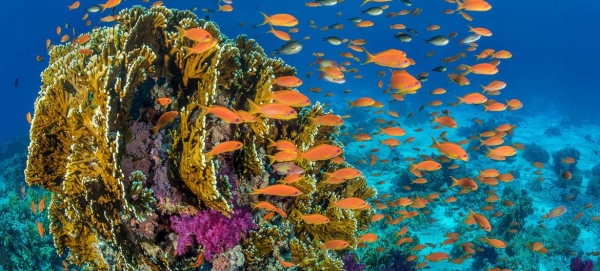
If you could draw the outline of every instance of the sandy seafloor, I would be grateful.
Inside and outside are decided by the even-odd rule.
[[[535,212],[526,218],[526,226],[537,225],[541,217],[557,206],[564,205],[569,209],[563,216],[543,223],[548,228],[553,228],[559,220],[571,221],[586,203],[594,203],[594,199],[585,193],[589,179],[584,175],[579,195],[575,199],[568,202],[562,202],[559,194],[564,190],[552,184],[558,178],[552,169],[552,153],[569,146],[578,149],[581,154],[576,167],[581,171],[589,170],[600,161],[595,153],[600,140],[600,127],[594,125],[572,126],[561,130],[561,136],[548,136],[543,134],[549,126],[559,126],[563,117],[558,114],[527,116],[520,112],[491,112],[483,113],[483,106],[460,105],[461,109],[450,107],[427,108],[431,112],[446,108],[450,109],[459,126],[471,126],[475,117],[485,121],[489,118],[493,118],[503,123],[511,123],[504,118],[511,116],[525,118],[515,130],[511,141],[526,144],[536,143],[545,149],[550,155],[550,159],[545,165],[542,176],[546,179],[542,184],[543,191],[529,191],[532,182],[540,175],[533,174],[537,169],[520,156],[522,151],[518,151],[516,161],[512,163],[494,161],[481,155],[476,159],[470,159],[467,163],[459,162],[460,166],[466,166],[472,172],[472,176],[459,176],[475,178],[478,174],[478,169],[495,168],[501,172],[520,171],[520,177],[509,183],[501,183],[494,188],[500,196],[502,188],[507,185],[515,186],[519,189],[527,189],[533,200]],[[430,135],[435,137],[444,131],[448,131],[447,139],[455,142],[466,138],[456,136],[457,129],[444,128],[440,130],[433,130],[431,124],[425,124],[412,127],[401,124],[406,120],[406,113],[397,119],[385,114],[373,115],[373,111],[379,109],[352,109],[348,111],[340,106],[333,111],[341,115],[351,112],[351,117],[345,122],[352,125],[352,119],[361,114],[355,114],[365,110],[369,111],[367,118],[383,118],[387,120],[394,120],[407,131],[407,135],[396,138],[401,141],[414,136],[416,140],[406,145],[402,145],[390,150],[387,146],[380,144],[379,139],[390,138],[383,135],[374,135],[371,141],[358,142],[350,137],[357,133],[373,133],[377,130],[368,130],[356,131],[356,127],[349,127],[350,136],[342,137],[346,145],[344,149],[347,160],[361,170],[368,180],[369,184],[376,187],[379,195],[393,191],[405,191],[400,187],[392,187],[392,180],[397,177],[395,172],[409,165],[403,158],[413,157],[417,159],[419,154],[438,154],[437,150],[426,147],[431,145]],[[463,223],[464,217],[459,216],[457,210],[453,216],[446,216],[447,207],[460,207],[461,198],[456,187],[445,193],[440,193],[441,201],[450,196],[458,197],[458,201],[450,204],[438,202],[435,208],[427,207],[432,213],[431,217],[438,221],[416,230],[422,244],[443,242],[445,233],[452,232],[456,223]],[[591,252],[600,250],[600,223],[591,223],[585,227],[582,221],[589,222],[592,215],[598,215],[596,203],[592,208],[586,211],[581,219],[575,222],[581,228],[581,232],[573,247],[574,251]],[[538,270],[567,270],[571,257],[531,254],[539,260]],[[467,259],[459,266],[446,261],[427,264],[432,270],[470,270],[472,259]],[[376,154],[380,160],[395,157],[401,157],[399,161],[371,167],[367,164],[356,163],[360,158],[369,161],[370,150],[376,148],[381,150]],[[423,255],[440,251],[450,253],[451,245],[442,247],[438,245],[432,249],[428,247],[420,252],[418,259],[422,261]],[[388,226],[393,233],[403,227],[401,223],[394,226]],[[477,238],[467,239],[461,238],[458,243],[470,241],[478,245]],[[588,142],[583,138],[590,134],[596,142]],[[407,190],[404,196],[414,198],[414,193]],[[484,231],[473,234],[478,237],[485,236]],[[439,192],[439,188],[429,187],[432,192]],[[423,132],[413,132],[418,127],[423,128]],[[459,212],[468,213],[465,205]],[[382,185],[375,185],[379,181],[387,181]],[[493,228],[495,218],[489,218]],[[382,110],[387,111],[391,106],[386,105]],[[375,124],[381,127],[391,126],[386,124]],[[378,247],[377,242],[368,246]],[[413,147],[419,148],[420,152],[414,151]],[[595,263],[598,257],[591,257]],[[581,255],[585,260],[590,257]],[[486,185],[479,183],[480,188]]]

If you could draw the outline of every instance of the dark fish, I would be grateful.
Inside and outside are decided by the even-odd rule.
[[[394,35],[394,37],[398,39],[402,42],[405,43],[403,42],[408,42],[412,41],[412,37],[409,34],[401,33],[399,34]]]
[[[98,5],[95,5],[91,6],[88,8],[87,9],[88,12],[93,13],[97,12],[101,10],[101,7]]]
[[[438,35],[430,39],[426,39],[425,42],[428,43],[438,46],[443,46],[448,44],[449,42],[449,38],[446,38],[448,37],[442,35]]]
[[[414,35],[418,35],[418,32],[416,30],[409,28],[405,29],[410,33]]]
[[[421,82],[426,82],[428,79],[428,77],[424,76],[420,77],[418,77],[417,80]]]
[[[362,21],[362,18],[357,17],[353,17],[353,18],[348,19],[354,23],[358,23]]]
[[[19,80],[20,79],[16,78],[14,83],[14,87],[18,87],[19,81]]]
[[[295,54],[301,51],[302,47],[302,44],[299,42],[295,40],[291,40],[285,44],[279,49],[274,51],[274,54],[281,54],[290,55]]]
[[[384,10],[379,7],[372,7],[366,10],[363,10],[362,13],[365,13],[373,16],[377,16],[382,14]]]
[[[431,70],[433,71],[440,72],[444,72],[446,71],[446,67],[444,66],[439,66]]]
[[[408,6],[411,6],[413,4],[408,0],[401,0],[401,2]]]
[[[205,17],[205,21],[210,21],[210,16],[206,15]]]
[[[336,0],[317,0],[314,2],[316,2],[323,6],[333,6],[337,4],[339,2]]]
[[[338,37],[334,36],[330,36],[330,37],[323,38],[323,40],[328,42],[329,43],[333,45],[338,45],[342,44],[342,40]]]

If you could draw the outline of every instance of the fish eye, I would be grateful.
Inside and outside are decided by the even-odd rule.
[[[235,119],[236,123],[237,122],[241,120],[238,118]]]

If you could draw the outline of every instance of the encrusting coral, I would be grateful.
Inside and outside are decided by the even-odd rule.
[[[213,22],[200,20],[192,12],[173,10],[160,6],[147,9],[137,6],[120,12],[117,26],[94,29],[86,43],[56,45],[50,52],[50,65],[41,75],[43,84],[35,105],[35,111],[30,134],[31,141],[25,174],[28,185],[38,185],[53,193],[49,208],[50,231],[59,255],[66,254],[69,262],[91,270],[184,270],[203,263],[203,255],[207,260],[227,258],[220,254],[237,245],[242,245],[247,268],[258,270],[268,256],[293,262],[302,270],[342,270],[341,254],[329,253],[320,248],[322,243],[336,238],[350,242],[350,249],[356,246],[357,229],[369,224],[373,211],[328,208],[330,202],[352,197],[366,199],[376,196],[375,189],[367,186],[365,178],[361,176],[339,184],[323,183],[323,173],[351,165],[334,163],[329,160],[311,161],[297,158],[296,163],[304,172],[299,181],[290,185],[303,193],[295,198],[251,195],[248,187],[261,188],[274,183],[280,178],[267,162],[269,140],[289,140],[302,152],[321,144],[342,146],[335,138],[337,127],[320,126],[309,120],[327,113],[319,102],[299,112],[297,119],[279,120],[256,115],[256,121],[233,124],[205,113],[203,107],[218,105],[237,112],[248,109],[249,100],[261,104],[258,98],[283,87],[273,86],[273,78],[292,74],[296,71],[278,59],[269,58],[254,40],[241,36],[234,40],[227,39]],[[203,243],[203,225],[186,226],[182,221],[192,221],[209,214],[220,215],[216,227],[240,226],[222,247]],[[288,215],[258,223],[259,217],[239,219],[238,211],[260,200],[270,201]],[[195,42],[179,34],[176,28],[202,28],[213,36],[214,44],[201,53],[192,52]],[[224,141],[240,142],[239,154],[205,155]],[[324,225],[306,225],[300,216],[306,214],[323,214],[332,221]],[[156,105],[156,98],[168,98],[171,103]],[[228,225],[228,219],[244,222]],[[146,129],[155,125],[154,136]]]

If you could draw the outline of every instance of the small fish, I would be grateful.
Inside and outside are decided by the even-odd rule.
[[[401,33],[399,34],[394,35],[394,38],[396,38],[400,40],[400,41],[404,43],[412,41],[412,36],[408,35],[410,34]]]
[[[334,36],[330,36],[330,37],[323,38],[323,40],[328,42],[329,43],[333,45],[341,45],[343,43],[341,39],[338,37]]]
[[[445,72],[447,70],[445,66],[439,66],[433,69],[432,70],[432,71],[441,72]]]
[[[439,35],[427,40],[424,41],[427,43],[429,43],[438,46],[444,46],[448,44],[449,42],[449,38],[445,36],[441,35]]]
[[[373,16],[377,16],[382,14],[383,13],[383,9],[379,7],[372,7],[366,10],[362,11],[362,13],[365,13]]]
[[[101,10],[101,7],[98,5],[94,5],[92,6],[91,6],[87,8],[87,12],[93,13],[97,12]]]
[[[302,49],[302,44],[299,42],[295,40],[291,40],[282,46],[281,48],[274,51],[274,54],[280,54],[291,55],[299,53]]]

